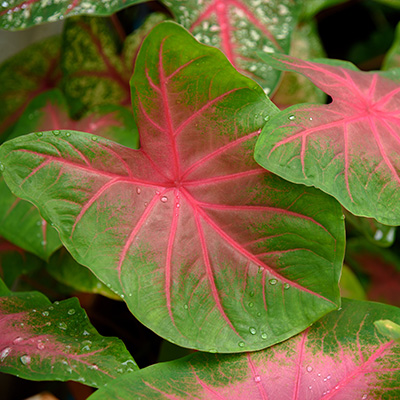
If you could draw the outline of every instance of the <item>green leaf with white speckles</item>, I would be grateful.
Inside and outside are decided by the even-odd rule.
[[[164,0],[163,2],[169,7],[178,22],[190,31],[200,42],[220,48],[235,67],[244,74],[257,81],[268,94],[274,90],[281,74],[265,65],[256,55],[256,50],[262,50],[271,53],[289,53],[291,34],[297,22],[300,5],[299,0],[272,0],[268,1],[240,0],[210,0],[202,2],[195,0]]]
[[[142,2],[144,0],[27,0],[5,0],[0,3],[0,28],[11,30],[23,29],[46,22],[54,22],[69,17],[79,15],[88,15],[107,16],[129,6]]]
[[[94,387],[100,387],[121,375],[139,369],[122,342],[116,338],[107,338],[100,335],[90,323],[86,314],[76,298],[52,303],[43,295],[37,292],[28,292],[14,293],[9,291],[1,280],[0,283],[0,372],[15,374],[25,379],[36,380],[59,380],[63,381],[72,380],[81,382]]]
[[[369,400],[376,399],[395,400],[400,398],[400,347],[386,336],[379,333],[374,325],[375,319],[386,318],[400,324],[400,309],[385,305],[360,301],[343,300],[343,309],[332,312],[298,335],[282,343],[258,352],[230,355],[197,353],[178,360],[148,367],[120,378],[90,396],[89,400],[171,399],[176,400],[192,399],[215,400],[281,400],[285,399],[298,400]]]

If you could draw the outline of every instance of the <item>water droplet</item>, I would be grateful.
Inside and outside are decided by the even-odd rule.
[[[55,305],[59,305],[61,303],[59,301],[55,301],[54,304]]]
[[[187,310],[188,309],[188,305],[186,304],[185,303],[183,307],[185,307],[183,308]]]
[[[255,293],[256,292],[252,291],[249,293],[250,297],[254,297]]]
[[[6,169],[5,168],[4,164],[0,163],[0,172],[2,172]]]
[[[98,139],[98,137],[94,135],[91,136],[92,141],[97,141]]]
[[[329,374],[327,377],[327,380],[330,380],[331,378],[331,376]]]
[[[311,117],[308,119],[311,121],[314,119]]]
[[[269,282],[270,285],[276,285],[278,281],[275,279],[270,279]]]
[[[51,326],[51,322],[50,321],[46,322],[45,326],[46,325],[47,326]]]
[[[339,389],[339,385],[337,385],[336,387],[335,385],[335,390],[338,390]]]
[[[361,399],[364,400],[368,399],[367,398],[367,394],[364,394]]]
[[[69,314],[67,315],[74,315],[76,311],[74,310],[76,309],[69,309],[67,313]]]
[[[180,207],[180,203],[177,203],[176,206],[176,208],[179,208]]]
[[[3,362],[5,358],[9,355],[12,349],[9,347],[7,347],[3,349],[0,353],[0,362]]]
[[[38,342],[37,347],[39,350],[43,350],[45,347],[44,343],[40,342]]]
[[[49,312],[47,311],[45,311],[41,313],[43,314],[41,315],[45,316],[49,316]]]
[[[286,289],[286,290],[290,288],[290,285],[287,283],[284,284],[284,289]]]
[[[267,335],[266,333],[262,333],[261,338],[264,340],[266,340],[268,336]]]
[[[210,349],[209,352],[212,353],[217,353],[217,349]]]
[[[59,328],[63,330],[66,330],[67,328],[67,324],[63,322],[60,322],[58,325]]]
[[[258,273],[260,274],[264,271],[264,267],[260,266],[258,268]]]
[[[144,204],[144,207],[147,207],[148,203],[146,201]]]
[[[137,188],[136,189],[136,193],[139,195],[141,192],[141,188],[139,187]]]
[[[54,308],[55,307],[51,306],[47,308],[50,310],[54,310]]]
[[[295,120],[296,117],[293,115],[291,115],[287,118],[291,121]]]
[[[88,331],[84,330],[83,333],[84,337],[85,336],[91,335],[90,334]]]
[[[256,333],[256,329],[254,327],[250,327],[249,330],[249,332],[253,335],[257,334]]]
[[[13,340],[13,344],[16,345],[22,341],[23,341],[23,338],[22,337],[18,337]]]
[[[248,305],[251,309],[254,305],[254,303],[253,302],[249,302]]]
[[[258,312],[257,315],[257,317],[261,317],[261,312]]]
[[[312,386],[308,386],[308,389],[311,390],[312,388]]]
[[[95,365],[90,366],[89,368],[94,370],[98,370],[100,368],[98,366],[94,364]]]
[[[312,372],[313,370],[314,369],[310,366],[307,366],[306,368],[307,372]]]
[[[52,134],[53,133],[56,137],[57,136],[61,133],[60,132],[59,130],[53,130]]]
[[[36,132],[36,136],[41,137],[43,136],[43,132]]]
[[[244,347],[245,343],[242,341],[241,340],[238,344],[239,347]]]
[[[65,136],[66,134],[66,137],[70,137],[71,135],[71,133],[70,132],[66,132]]]
[[[160,200],[162,201],[160,202],[166,203],[168,199],[166,196],[162,196]]]
[[[267,123],[270,119],[270,115],[269,117],[268,115],[264,117],[264,119]]]
[[[31,357],[28,355],[24,355],[20,357],[20,359],[21,363],[25,365],[29,365],[31,361]]]
[[[259,375],[255,375],[254,377],[254,381],[257,383],[259,383],[261,381],[261,377]]]

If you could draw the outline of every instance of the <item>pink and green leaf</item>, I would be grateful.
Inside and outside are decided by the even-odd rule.
[[[191,32],[200,42],[217,47],[222,50],[232,64],[241,72],[258,82],[268,94],[274,90],[281,74],[265,65],[255,54],[258,49],[272,53],[289,53],[292,30],[296,27],[300,5],[298,0],[277,0],[254,2],[247,0],[212,0],[201,2],[194,0],[164,0],[178,22]]]
[[[139,369],[122,342],[116,338],[107,338],[100,335],[90,323],[86,314],[76,298],[52,303],[43,295],[37,292],[22,292],[14,293],[9,291],[1,280],[0,283],[0,371],[17,375],[25,379],[36,380],[59,380],[63,381],[72,380],[82,382],[89,386],[100,387],[121,375]]]
[[[348,241],[346,252],[346,262],[358,276],[365,289],[368,299],[374,301],[400,306],[400,259],[393,251],[375,246],[371,245],[368,241],[360,239],[353,239]]]
[[[282,70],[295,71],[302,74],[332,97],[332,103],[326,105],[304,104],[291,107],[273,118],[264,129],[256,146],[255,158],[263,167],[290,181],[316,187],[335,197],[345,208],[355,215],[374,218],[381,223],[389,225],[400,225],[400,113],[399,109],[400,95],[400,69],[389,72],[362,72],[350,63],[333,60],[306,61],[282,55],[271,56],[264,54],[263,58],[269,65]]]
[[[88,134],[67,131],[33,134],[7,142],[0,149],[1,168],[8,184],[17,195],[36,204],[45,219],[55,225],[64,244],[77,262],[90,268],[99,278],[124,299],[135,316],[158,334],[182,346],[210,351],[233,352],[260,349],[291,337],[340,304],[338,282],[343,258],[344,226],[341,208],[335,200],[319,191],[290,183],[262,169],[252,157],[258,135],[266,120],[278,111],[257,84],[237,72],[219,50],[199,44],[180,25],[165,21],[156,27],[144,42],[136,63],[136,71],[132,79],[132,95],[135,115],[140,134],[141,150],[133,150]]]
[[[115,399],[126,400],[136,398],[181,400],[185,399],[224,400],[281,400],[285,399],[298,400],[334,400],[398,399],[400,395],[400,346],[385,335],[380,334],[373,324],[377,319],[384,318],[400,324],[400,312],[398,308],[379,304],[344,299],[342,309],[330,313],[300,334],[282,343],[258,352],[230,355],[197,353],[175,361],[151,366],[120,378],[90,396],[89,400],[108,400]]]
[[[8,131],[11,126],[16,123],[26,107],[34,97],[41,93],[58,86],[61,76],[61,72],[59,68],[60,46],[60,37],[52,37],[32,45],[23,50],[0,65],[0,102],[2,105],[0,108],[0,143],[4,141],[10,132]]]
[[[63,247],[51,257],[46,267],[48,273],[55,279],[79,292],[99,294],[115,300],[120,300],[120,297],[113,292],[104,284],[87,268],[77,263],[67,251]]]
[[[77,129],[101,135],[115,140],[124,145],[137,148],[138,144],[138,132],[131,113],[125,108],[111,105],[98,107],[97,111],[78,121],[73,120],[69,118],[66,102],[60,91],[54,90],[42,94],[35,98],[28,106],[16,125],[11,136],[15,137],[35,131],[69,129]],[[58,234],[55,229],[42,218],[35,206],[14,196],[5,183],[2,176],[0,176],[0,235],[15,244],[45,260],[49,258],[51,254],[61,246]]]
[[[107,0],[7,0],[0,3],[0,29],[16,30],[29,28],[29,27],[47,22],[54,22],[69,17],[79,15],[108,16],[126,7],[142,2],[142,0],[117,0],[113,1]]]

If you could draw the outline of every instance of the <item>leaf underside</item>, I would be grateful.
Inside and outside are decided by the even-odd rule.
[[[198,44],[185,30],[175,23],[166,22],[157,26],[143,44],[132,81],[132,95],[141,144],[141,150],[133,150],[83,133],[69,132],[34,134],[7,142],[0,150],[5,179],[15,193],[37,205],[45,219],[57,226],[62,241],[76,260],[90,269],[126,301],[130,309],[139,320],[160,335],[182,346],[210,351],[231,352],[260,349],[290,337],[339,305],[338,281],[343,257],[344,235],[342,212],[337,202],[320,191],[288,183],[255,164],[252,156],[256,139],[267,118],[277,112],[259,86],[233,69],[219,50]]]
[[[278,115],[264,128],[256,147],[255,158],[265,168],[292,182],[318,187],[336,198],[347,210],[356,215],[374,218],[383,224],[392,225],[400,225],[400,130],[400,97],[399,70],[390,72],[361,72],[352,64],[345,62],[326,60],[316,62],[306,61],[286,56],[264,56],[265,61],[275,68],[299,72],[332,97],[332,103],[325,105],[305,104],[291,107]]]
[[[132,398],[181,400],[186,399],[227,400],[258,400],[272,399],[311,400],[398,399],[400,395],[400,347],[373,327],[377,318],[387,318],[400,323],[400,314],[397,308],[374,303],[344,300],[342,309],[329,314],[302,333],[280,344],[259,352],[231,355],[216,355],[197,353],[175,361],[152,366],[119,379],[89,397],[90,400],[105,400],[114,399],[127,400]]]

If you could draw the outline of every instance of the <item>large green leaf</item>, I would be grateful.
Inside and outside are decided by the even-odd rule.
[[[122,342],[116,338],[108,338],[101,336],[89,322],[86,314],[76,298],[52,303],[43,295],[37,292],[10,292],[0,280],[0,372],[15,374],[23,378],[33,380],[73,380],[82,382],[90,386],[100,387],[122,374],[137,370],[137,366]]]
[[[59,68],[60,46],[60,37],[51,37],[28,47],[16,55],[12,57],[0,65],[0,132],[0,143],[6,139],[5,131],[18,120],[25,108],[35,96],[58,85],[61,77],[61,72]]]
[[[270,68],[260,61],[256,54],[257,49],[272,53],[289,53],[292,32],[297,23],[300,6],[300,0],[277,0],[261,1],[239,0],[210,0],[206,1],[188,0],[163,0],[175,16],[177,21],[191,32],[201,42],[221,49],[233,65],[240,71],[258,82],[268,94],[274,90],[281,74],[277,71]]]
[[[254,145],[261,128],[277,110],[257,84],[237,72],[219,50],[199,43],[177,24],[165,21],[156,27],[144,42],[136,63],[136,71],[132,80],[132,98],[142,146],[139,152],[87,134],[67,131],[33,134],[7,142],[1,147],[0,156],[5,179],[15,193],[37,205],[45,219],[56,226],[67,249],[79,263],[87,266],[115,292],[121,295],[137,318],[160,335],[183,346],[211,351],[232,352],[259,349],[290,337],[340,305],[338,283],[343,256],[344,228],[342,209],[335,200],[319,191],[287,182],[259,167],[253,158]]]
[[[176,361],[155,365],[120,378],[90,396],[90,400],[170,399],[177,400],[189,399],[220,400],[329,400],[369,400],[376,399],[395,400],[400,398],[400,346],[375,329],[374,322],[378,318],[388,318],[400,324],[400,312],[398,308],[367,302],[343,300],[343,308],[339,311],[330,313],[304,332],[283,343],[259,352],[231,355],[216,355],[197,353]]]
[[[295,71],[305,76],[332,97],[332,103],[323,105],[313,104],[305,104],[293,106],[271,119],[270,123],[264,128],[256,147],[255,158],[263,167],[290,181],[316,187],[335,197],[345,208],[355,215],[374,218],[379,222],[388,225],[400,225],[400,113],[399,109],[400,93],[400,69],[384,72],[379,71],[369,72],[360,71],[351,63],[332,60],[305,61],[300,59],[282,55],[271,56],[263,53],[262,57],[268,64],[282,70]]]
[[[0,29],[7,29],[11,30],[24,29],[39,24],[47,22],[52,22],[76,15],[92,15],[105,16],[110,15],[128,6],[142,2],[144,0],[5,0],[0,3]]]

